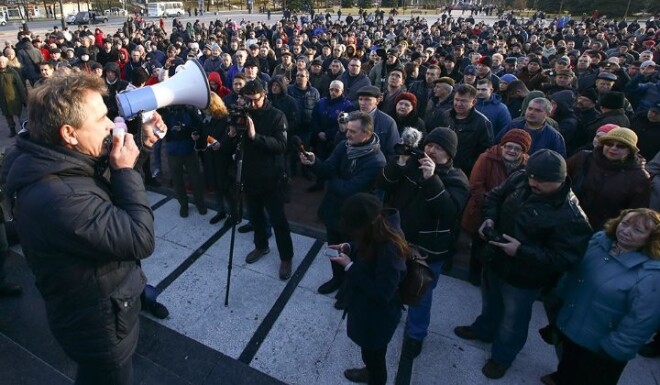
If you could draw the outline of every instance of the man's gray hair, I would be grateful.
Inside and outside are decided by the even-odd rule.
[[[552,105],[550,101],[544,97],[539,97],[531,100],[529,104],[533,103],[543,105],[543,107],[546,112],[546,113],[550,114],[552,110]]]

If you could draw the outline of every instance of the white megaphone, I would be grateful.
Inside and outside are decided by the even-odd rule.
[[[120,116],[128,120],[143,112],[148,112],[171,105],[191,105],[203,109],[208,108],[210,103],[210,88],[206,74],[198,60],[190,60],[180,68],[175,75],[163,82],[156,84],[117,94],[116,98]]]

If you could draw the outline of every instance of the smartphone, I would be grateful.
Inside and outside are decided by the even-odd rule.
[[[337,257],[339,254],[338,250],[327,247],[326,247],[324,251],[324,255],[329,258],[333,257]]]

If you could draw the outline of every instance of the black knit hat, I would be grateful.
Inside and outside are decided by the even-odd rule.
[[[447,127],[437,127],[430,132],[426,137],[424,141],[424,146],[430,142],[435,143],[442,147],[452,159],[455,157],[457,151],[458,139],[456,134],[451,128]]]
[[[348,198],[344,203],[340,212],[340,226],[342,230],[348,233],[354,230],[364,229],[374,222],[383,207],[381,201],[374,195],[367,193],[358,193]]]
[[[563,182],[566,178],[567,172],[565,159],[558,153],[548,149],[540,149],[530,156],[525,169],[527,177],[544,182]]]
[[[595,103],[597,103],[598,99],[598,95],[596,89],[594,88],[588,88],[579,92],[579,96],[585,97],[589,99]]]

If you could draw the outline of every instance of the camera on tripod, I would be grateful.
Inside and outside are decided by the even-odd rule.
[[[247,119],[249,115],[250,104],[244,105],[235,104],[230,106],[228,110],[229,114],[227,118],[229,125],[234,127],[237,133],[241,134],[247,131]]]

